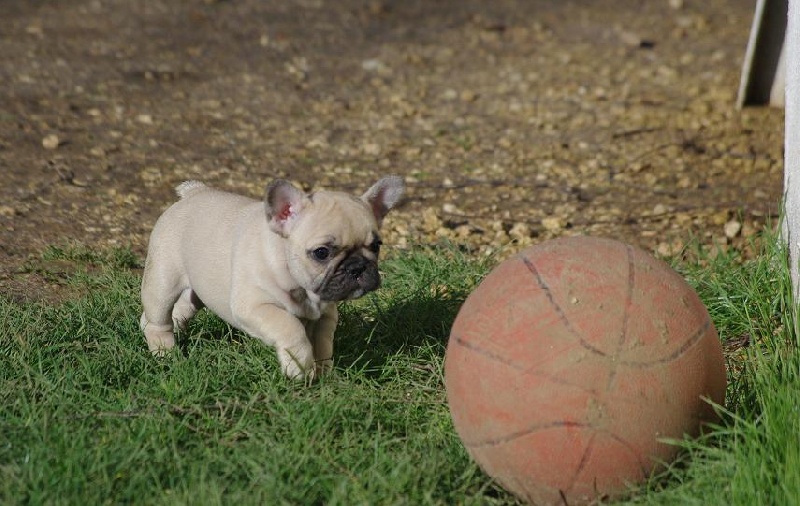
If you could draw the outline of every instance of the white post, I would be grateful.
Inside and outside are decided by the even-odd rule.
[[[789,0],[788,21],[785,39],[785,68],[786,72],[784,174],[784,197],[785,213],[782,233],[788,247],[794,300],[800,302],[800,271],[798,267],[800,260],[800,0]]]

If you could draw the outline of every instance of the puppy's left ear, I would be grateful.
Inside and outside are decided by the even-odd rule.
[[[302,211],[307,199],[306,195],[300,190],[286,180],[278,179],[269,184],[266,189],[264,200],[266,215],[270,228],[276,233],[284,237],[288,235],[297,217]]]
[[[405,190],[405,186],[402,178],[398,176],[388,176],[381,179],[362,195],[361,199],[369,204],[379,225],[385,216],[400,200]]]

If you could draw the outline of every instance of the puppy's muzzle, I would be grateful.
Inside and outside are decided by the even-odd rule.
[[[334,273],[329,277],[319,293],[321,300],[337,301],[359,297],[380,287],[380,276],[376,262],[354,253],[342,261],[337,267]]]
[[[380,287],[380,278],[377,267],[374,262],[371,262],[360,256],[351,256],[344,262],[342,267],[350,278],[356,282],[360,288],[367,292],[375,290]]]

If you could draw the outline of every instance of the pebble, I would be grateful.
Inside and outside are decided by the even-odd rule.
[[[561,220],[557,217],[546,217],[541,220],[542,226],[547,230],[553,232],[561,230],[563,228],[563,224]]]
[[[518,222],[513,225],[509,231],[508,235],[515,239],[520,240],[531,236],[531,230],[529,225],[522,222]]]
[[[61,143],[59,137],[55,134],[49,134],[42,139],[42,145],[45,149],[52,150],[58,148]]]
[[[446,100],[451,101],[457,99],[459,95],[457,91],[451,88],[446,90],[442,93],[442,98]]]
[[[43,28],[40,24],[33,23],[26,27],[25,31],[30,35],[41,37],[44,35]]]
[[[363,70],[370,72],[377,72],[385,69],[385,65],[378,59],[367,59],[363,60],[361,65]]]
[[[666,213],[667,211],[667,207],[663,204],[659,203],[654,206],[653,211],[653,215],[661,215]]]
[[[460,99],[464,102],[473,102],[478,99],[478,95],[476,92],[469,90],[463,90],[460,95]]]
[[[362,147],[364,153],[369,156],[378,156],[381,152],[381,146],[376,143],[365,143]]]
[[[742,229],[742,225],[739,221],[735,220],[731,220],[724,224],[724,232],[726,237],[730,239],[735,238],[739,234]]]
[[[442,210],[446,213],[448,214],[459,215],[464,213],[454,204],[450,203],[446,203],[442,205]]]
[[[441,221],[436,210],[432,208],[425,208],[422,213],[422,225],[424,229],[429,231],[437,229],[441,227]]]
[[[672,248],[669,244],[665,242],[660,242],[656,248],[656,252],[659,256],[663,257],[667,257],[672,255]]]

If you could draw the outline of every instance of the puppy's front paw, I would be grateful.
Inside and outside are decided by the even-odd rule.
[[[306,347],[286,348],[278,348],[278,356],[282,370],[287,377],[291,379],[309,381],[314,379],[315,375],[315,367],[312,349],[310,345]]]

